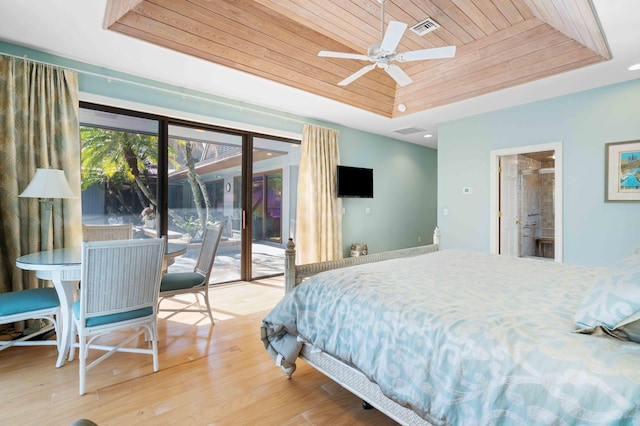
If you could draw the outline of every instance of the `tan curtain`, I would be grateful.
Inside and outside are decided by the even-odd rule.
[[[40,204],[37,199],[17,198],[29,183],[37,168],[63,169],[73,192],[80,196],[80,154],[78,80],[75,72],[26,60],[0,55],[0,258],[2,262],[0,269],[0,292],[23,290],[38,286],[33,273],[24,273],[14,266],[17,257],[40,250]],[[54,200],[49,247],[54,248],[78,245],[81,238],[81,206],[79,198],[74,200]]]
[[[298,184],[296,238],[297,263],[302,264],[330,260],[342,259],[342,204],[336,193],[336,175],[339,162],[339,152],[338,147],[339,131],[312,125],[305,123],[303,132]]]

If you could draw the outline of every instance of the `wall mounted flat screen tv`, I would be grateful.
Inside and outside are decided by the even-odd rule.
[[[361,198],[373,198],[373,169],[355,167],[341,166],[337,166],[337,196],[344,198],[348,197]]]

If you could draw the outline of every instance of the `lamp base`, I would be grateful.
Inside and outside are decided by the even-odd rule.
[[[47,198],[43,198],[45,199],[40,199],[41,205],[41,252],[49,249],[48,245],[49,237],[51,216],[52,214],[53,199]]]

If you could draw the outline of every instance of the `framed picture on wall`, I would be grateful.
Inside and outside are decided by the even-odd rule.
[[[640,202],[640,141],[627,141],[625,142],[617,142],[605,144],[605,202]]]

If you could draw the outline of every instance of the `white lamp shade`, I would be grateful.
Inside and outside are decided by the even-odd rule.
[[[18,196],[28,198],[49,198],[53,199],[64,198],[77,198],[71,189],[62,170],[52,169],[44,169],[38,168],[33,178],[25,190]]]

